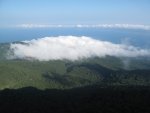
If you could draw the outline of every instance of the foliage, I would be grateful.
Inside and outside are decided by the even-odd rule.
[[[100,64],[89,61],[87,63],[86,61],[82,62],[57,61],[50,61],[46,62],[36,61],[16,60],[2,60],[4,61],[0,61],[0,89],[9,88],[19,88],[31,86],[34,87],[41,89],[52,88],[56,88],[60,89],[77,87],[82,86],[94,84],[98,84],[103,85],[103,84],[110,85],[150,85],[150,70],[146,69],[139,70],[121,70],[123,69],[114,70],[101,66]]]

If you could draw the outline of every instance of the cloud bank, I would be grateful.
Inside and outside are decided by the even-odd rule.
[[[10,45],[11,50],[13,51],[13,55],[12,58],[18,58],[22,59],[33,58],[41,61],[56,60],[61,60],[65,59],[74,61],[75,60],[84,59],[82,58],[99,57],[104,57],[107,55],[119,57],[131,57],[146,56],[150,56],[150,50],[141,49],[137,47],[121,44],[115,44],[110,42],[93,39],[89,37],[81,36],[83,37],[71,36],[61,36],[57,37],[47,37],[38,39],[34,39],[30,41],[24,41],[21,43],[14,43]]]
[[[26,28],[64,28],[68,27],[69,29],[69,27],[78,28],[112,28],[127,29],[137,29],[146,30],[150,30],[150,26],[146,25],[131,24],[103,24],[91,25],[87,25],[83,24],[85,25],[80,24],[76,25],[56,25],[42,24],[20,24],[22,25],[18,25],[15,27]]]

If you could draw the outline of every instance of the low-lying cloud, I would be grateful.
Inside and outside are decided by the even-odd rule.
[[[135,24],[103,24],[89,25],[84,24],[70,25],[57,25],[43,24],[20,24],[22,25],[18,25],[15,27],[26,28],[67,28],[65,27],[71,28],[69,27],[74,28],[111,28],[126,29],[135,29],[146,30],[150,30],[150,26],[149,25]]]
[[[115,44],[111,42],[98,40],[89,37],[81,36],[83,37],[71,36],[60,36],[58,37],[47,37],[38,39],[34,39],[30,41],[24,41],[21,43],[12,43],[10,46],[10,47],[13,52],[13,56],[10,57],[14,58],[18,58],[22,59],[33,58],[41,61],[56,60],[61,60],[65,59],[74,61],[75,60],[84,59],[82,58],[99,57],[104,57],[108,55],[110,56],[123,57],[131,57],[146,56],[150,56],[150,50],[142,49],[141,49],[137,47],[121,44]]]

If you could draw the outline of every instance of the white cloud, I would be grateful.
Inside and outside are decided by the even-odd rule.
[[[22,25],[18,25],[15,27],[26,28],[45,28],[58,27],[65,27],[61,25],[55,25],[41,24],[20,24]]]
[[[150,30],[150,26],[142,25],[126,24],[104,24],[102,25],[97,25],[98,27],[111,28],[117,28],[130,29],[137,29]]]
[[[149,25],[145,25],[131,24],[103,24],[91,25],[87,25],[83,24],[85,25],[80,24],[74,25],[57,25],[43,24],[20,24],[22,25],[18,25],[15,27],[26,28],[58,28],[62,27],[63,28],[67,27],[70,28],[68,27],[79,28],[112,28],[127,29],[137,29],[146,30],[150,30],[150,26]]]
[[[25,59],[28,58],[33,58],[37,59],[41,61],[56,60],[68,59],[69,60],[76,60],[85,58],[89,58],[95,56],[100,57],[104,57],[107,55],[119,57],[129,57],[146,56],[150,56],[150,51],[148,50],[142,49],[132,46],[120,44],[115,44],[110,42],[93,39],[89,37],[81,36],[83,37],[69,36],[61,36],[57,37],[47,37],[39,39],[34,39],[30,41],[24,41],[25,44],[18,43],[14,44],[14,43],[10,45],[11,50],[13,50],[14,55],[10,57],[15,58]]]

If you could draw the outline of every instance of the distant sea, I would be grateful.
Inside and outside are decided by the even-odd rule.
[[[142,30],[128,29],[124,29],[106,28],[11,28],[7,29],[1,28],[0,31],[0,43],[4,43],[20,41],[27,40],[36,39],[45,37],[49,37],[66,36],[71,36],[69,35],[76,36],[86,36],[100,40],[113,42],[114,43],[122,43],[129,44],[143,48],[150,48],[150,30]]]

